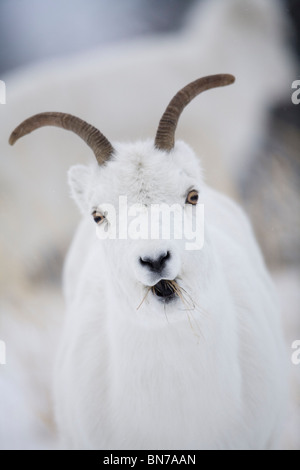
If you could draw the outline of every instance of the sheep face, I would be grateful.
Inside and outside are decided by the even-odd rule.
[[[105,256],[105,264],[111,271],[104,273],[109,285],[118,289],[136,311],[142,300],[146,299],[140,310],[146,310],[146,305],[155,310],[168,304],[177,309],[182,309],[182,302],[192,302],[193,292],[196,288],[194,277],[200,266],[205,266],[206,250],[202,249],[202,241],[197,235],[193,241],[189,229],[204,230],[203,222],[202,201],[203,179],[199,162],[191,149],[182,142],[177,142],[172,152],[164,152],[155,148],[152,141],[115,145],[115,157],[104,166],[87,167],[80,165],[70,168],[69,181],[72,195],[83,214],[90,219],[90,228],[94,233],[93,251],[94,269],[102,270],[101,257]]]
[[[173,97],[160,120],[154,141],[141,143],[112,146],[109,140],[96,128],[79,118],[69,114],[57,112],[48,112],[35,115],[22,122],[11,134],[9,141],[12,145],[21,137],[41,127],[51,125],[75,132],[93,151],[98,164],[97,168],[78,166],[71,169],[69,179],[73,196],[85,217],[92,217],[97,225],[97,238],[91,242],[92,255],[81,263],[90,262],[88,278],[91,272],[97,277],[97,270],[103,272],[103,256],[107,257],[101,283],[105,284],[113,299],[116,294],[116,285],[122,292],[122,299],[135,308],[145,300],[157,310],[158,300],[163,305],[170,303],[178,305],[180,300],[187,302],[185,295],[191,300],[199,282],[204,285],[213,264],[206,235],[206,249],[202,251],[204,239],[204,213],[199,210],[203,186],[200,168],[191,149],[179,141],[175,146],[175,133],[180,115],[187,105],[202,92],[234,83],[235,79],[232,75],[218,74],[197,79],[184,87]],[[201,279],[200,269],[205,275],[205,279]],[[191,247],[190,240],[194,234],[194,242]],[[198,270],[196,287],[194,277]]]

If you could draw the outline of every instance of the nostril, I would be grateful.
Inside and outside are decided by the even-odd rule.
[[[164,268],[165,264],[170,257],[171,256],[169,251],[165,254],[161,255],[158,261],[159,265]]]
[[[143,266],[148,266],[150,263],[151,262],[149,258],[144,258],[140,257],[140,262],[142,265]]]
[[[169,251],[166,253],[161,254],[158,258],[154,259],[155,258],[146,257],[140,258],[140,262],[142,266],[146,267],[152,271],[159,272],[161,272],[165,266],[166,262],[170,259],[171,255]]]

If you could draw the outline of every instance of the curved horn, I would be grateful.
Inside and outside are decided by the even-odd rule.
[[[214,75],[201,78],[189,84],[179,91],[173,98],[169,104],[160,121],[155,140],[155,146],[159,149],[169,151],[173,149],[175,141],[174,142],[175,133],[180,115],[184,109],[196,96],[202,92],[213,88],[230,85],[235,82],[235,77],[227,74],[220,74],[218,75]]]
[[[85,141],[93,151],[99,165],[104,163],[111,158],[114,150],[111,144],[99,130],[81,119],[69,114],[56,112],[45,112],[33,116],[22,122],[10,135],[9,142],[12,145],[20,138],[30,133],[34,130],[44,126],[54,126],[63,128],[71,131],[75,133]]]

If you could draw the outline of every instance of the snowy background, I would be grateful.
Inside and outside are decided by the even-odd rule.
[[[64,309],[61,294],[61,270],[64,257],[79,218],[77,211],[68,197],[65,172],[72,164],[89,161],[91,155],[78,138],[57,130],[43,129],[9,149],[7,141],[11,131],[23,119],[39,111],[55,110],[73,113],[99,127],[110,140],[134,139],[153,136],[161,114],[169,100],[177,90],[195,78],[212,73],[227,72],[237,75],[237,84],[223,94],[204,96],[190,106],[182,117],[177,135],[192,145],[201,157],[208,182],[237,200],[250,216],[277,288],[287,346],[287,365],[290,369],[290,408],[282,442],[283,448],[300,449],[300,367],[291,364],[291,343],[300,338],[300,128],[300,108],[291,104],[291,83],[300,77],[299,61],[300,45],[299,0],[125,0],[26,0],[0,0],[0,78],[7,84],[7,105],[0,105],[0,337],[7,345],[7,365],[0,365],[0,449],[17,448],[56,448],[51,399],[51,372]]]

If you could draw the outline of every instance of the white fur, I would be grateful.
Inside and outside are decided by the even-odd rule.
[[[64,250],[77,219],[77,214],[68,201],[65,185],[65,172],[70,165],[89,158],[88,151],[77,137],[59,130],[44,129],[21,141],[11,150],[6,141],[13,127],[32,114],[50,109],[70,112],[85,119],[101,129],[111,139],[131,139],[153,136],[158,119],[167,101],[179,88],[198,76],[229,71],[237,76],[237,85],[225,91],[217,90],[201,97],[184,112],[177,135],[182,137],[203,155],[203,166],[210,182],[215,187],[234,194],[235,183],[247,166],[252,153],[249,148],[256,145],[266,129],[265,122],[269,107],[291,89],[289,85],[294,80],[293,61],[284,43],[284,12],[276,0],[206,0],[196,4],[182,33],[157,38],[152,37],[93,51],[88,54],[43,63],[3,78],[7,84],[7,104],[1,108],[0,158],[2,198],[0,255],[2,296],[8,307],[0,306],[0,338],[8,343],[8,367],[23,378],[14,387],[24,408],[24,421],[30,408],[38,430],[37,416],[51,415],[51,409],[46,398],[51,376],[50,371],[60,328],[51,329],[51,336],[46,333],[53,318],[58,319],[61,312],[59,291],[43,281],[37,285],[32,273],[48,270],[42,258]],[[0,430],[0,447],[13,440],[21,426],[21,412],[16,420],[10,419],[14,410],[13,401],[9,400],[10,388],[2,386],[0,392],[1,421]],[[40,447],[38,433],[31,433],[25,425],[19,440],[22,447]],[[75,267],[70,275],[66,294],[72,298],[80,269],[73,256]],[[289,324],[290,310],[295,308],[288,295],[284,301],[285,309],[284,321]],[[90,248],[90,244],[80,243],[82,257]],[[83,224],[77,236],[79,240],[82,233],[91,230]],[[16,353],[17,364],[12,365],[11,356]],[[1,367],[1,379],[5,382],[6,376]],[[10,421],[10,430],[3,424]],[[78,374],[76,388],[81,380]],[[71,250],[77,251],[76,242]]]
[[[253,149],[264,135],[269,108],[290,92],[290,86],[295,76],[293,61],[284,43],[284,31],[285,15],[276,0],[201,0],[193,9],[183,31],[161,37],[151,37],[92,51],[88,54],[44,63],[4,78],[8,88],[8,105],[0,109],[4,113],[1,121],[0,152],[1,185],[5,190],[0,258],[5,268],[0,282],[9,289],[10,279],[27,277],[37,253],[51,252],[56,247],[63,252],[77,221],[77,214],[70,205],[66,194],[65,173],[68,167],[76,162],[85,163],[90,153],[76,137],[56,129],[40,129],[35,136],[19,142],[12,150],[7,144],[8,137],[15,126],[30,115],[47,110],[68,112],[81,117],[97,127],[111,140],[133,140],[152,137],[161,114],[169,99],[183,86],[198,77],[216,73],[231,73],[237,77],[236,84],[225,92],[218,90],[201,95],[183,113],[177,136],[187,142],[201,154],[208,181],[217,189],[235,196],[237,182],[249,164]],[[28,223],[31,230],[22,230],[22,244],[19,243],[21,227],[27,227]],[[48,184],[39,178],[46,171]],[[18,250],[11,253],[11,245],[18,246]],[[18,217],[8,217],[17,210]]]
[[[81,210],[85,207],[84,217],[67,259],[64,284],[67,303],[67,316],[56,370],[55,391],[57,420],[64,447],[91,449],[265,449],[275,447],[281,429],[285,408],[286,391],[283,355],[283,341],[273,287],[246,217],[234,203],[211,189],[204,183],[197,158],[186,144],[179,142],[170,154],[155,150],[152,141],[142,143],[118,145],[115,157],[103,168],[73,167],[69,173],[72,192]],[[167,246],[181,260],[175,276],[192,298],[195,308],[188,310],[179,300],[164,306],[151,292],[141,307],[137,309],[146,291],[142,278],[134,269],[140,253],[151,252],[166,241],[154,241],[102,240],[97,239],[91,214],[93,207],[109,202],[117,206],[118,195],[127,195],[129,202],[150,203],[164,202],[184,204],[183,194],[192,186],[200,188],[200,201],[205,205],[205,245],[201,251],[185,251],[181,239]]]

